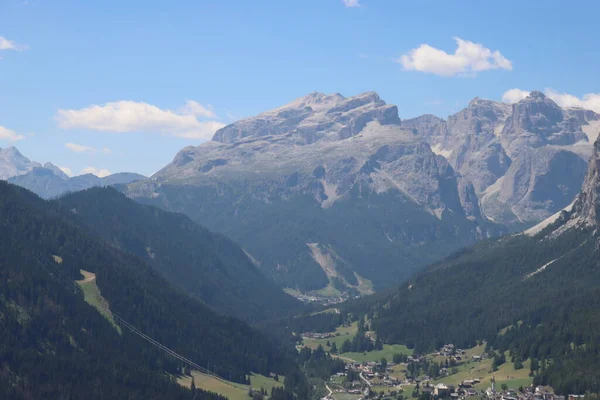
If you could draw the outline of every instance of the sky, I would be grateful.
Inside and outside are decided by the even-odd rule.
[[[401,119],[428,113],[445,117],[464,108],[474,96],[515,103],[531,90],[542,90],[561,105],[586,107],[600,112],[600,53],[597,49],[599,2],[589,1],[505,1],[311,0],[101,0],[0,0],[0,147],[16,146],[26,157],[39,162],[52,162],[73,175],[90,172],[100,175],[127,171],[150,175],[169,163],[180,149],[210,140],[215,130],[238,119],[272,109],[314,91],[350,96],[374,90],[387,102],[398,106]]]

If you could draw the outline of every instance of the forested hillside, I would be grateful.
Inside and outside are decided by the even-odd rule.
[[[0,286],[0,364],[2,393],[10,393],[11,398],[101,398],[191,398],[190,391],[183,390],[167,379],[165,372],[176,374],[181,372],[182,364],[163,354],[125,329],[120,333],[93,308],[85,303],[81,294],[61,285],[48,265],[73,281],[81,279],[80,269],[95,273],[97,285],[112,311],[158,341],[224,377],[243,383],[249,371],[265,374],[272,372],[283,374],[294,369],[293,362],[282,355],[263,335],[236,319],[219,315],[172,287],[151,268],[139,259],[111,247],[68,220],[63,209],[13,185],[0,181]]]
[[[212,233],[183,215],[168,212],[134,202],[112,188],[94,188],[85,191],[71,194],[61,198],[56,202],[75,213],[75,220],[88,226],[112,245],[143,259],[171,283],[204,302],[219,312],[250,321],[258,321],[288,315],[300,309],[303,305],[263,276],[240,247],[224,236]]]
[[[583,227],[566,231],[556,237],[547,235],[555,226],[546,229],[535,237],[520,235],[479,244],[430,267],[405,283],[392,295],[383,300],[374,301],[364,300],[349,306],[348,310],[365,313],[373,318],[372,327],[383,342],[405,344],[419,352],[432,351],[450,342],[465,349],[485,339],[489,348],[503,352],[510,349],[513,362],[535,359],[536,383],[549,384],[562,393],[598,390],[600,345],[600,267],[597,235],[592,228]]]

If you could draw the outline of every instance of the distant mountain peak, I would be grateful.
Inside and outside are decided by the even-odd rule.
[[[51,171],[57,176],[63,179],[69,179],[69,176],[65,173],[58,167],[50,162],[46,162],[43,167]]]
[[[549,136],[559,132],[566,128],[560,124],[565,118],[563,110],[554,101],[538,91],[533,91],[527,97],[512,105],[513,116],[509,117],[506,128],[514,130],[516,132],[521,132],[525,131],[545,136]]]
[[[232,143],[251,138],[285,137],[292,143],[299,145],[309,144],[323,140],[331,142],[346,139],[360,133],[368,123],[375,121],[383,125],[400,124],[397,107],[385,103],[376,92],[367,92],[351,97],[345,97],[338,93],[330,94],[312,92],[285,105],[249,118],[235,122],[217,131],[213,137],[213,141],[224,143]]]
[[[40,163],[33,162],[21,154],[16,147],[12,146],[3,149],[0,147],[0,179],[8,179],[12,177],[25,174],[37,167],[41,167]]]
[[[484,104],[488,104],[495,103],[497,102],[491,100],[478,97],[474,97],[469,103],[468,106],[469,108],[477,106]]]
[[[546,99],[546,95],[542,92],[533,90],[535,91],[530,92],[530,93],[527,97],[534,99]]]
[[[305,96],[298,99],[296,101],[320,103],[329,100],[343,100],[345,97],[338,93],[331,94],[327,94],[320,92],[314,91]]]
[[[5,152],[15,154],[21,154],[15,146],[9,146],[4,149]]]
[[[5,148],[2,150],[1,148],[0,150],[7,155],[8,155],[16,157],[25,158],[15,146],[10,146]]]

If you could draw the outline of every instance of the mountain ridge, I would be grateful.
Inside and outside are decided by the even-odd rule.
[[[436,153],[444,155],[453,167],[474,185],[482,211],[489,219],[508,226],[515,230],[532,225],[548,217],[571,203],[581,187],[587,166],[587,161],[592,152],[592,143],[600,130],[600,115],[589,110],[562,108],[541,92],[534,91],[524,99],[512,105],[476,98],[463,110],[445,119],[427,116],[403,120],[403,124],[425,139]]]
[[[190,398],[190,392],[179,387],[168,375],[183,374],[182,364],[176,359],[161,352],[125,328],[120,333],[94,308],[86,304],[83,294],[59,283],[58,275],[73,282],[82,279],[81,268],[94,274],[97,287],[113,312],[153,339],[202,365],[210,365],[211,371],[237,382],[245,382],[250,371],[284,373],[295,366],[266,336],[237,319],[220,315],[170,285],[142,260],[111,246],[83,227],[73,223],[73,212],[14,185],[0,181],[0,211],[2,238],[0,257],[0,287],[0,322],[9,329],[1,329],[0,364],[4,373],[0,375],[0,387],[19,398],[29,398],[33,395],[46,398],[81,397],[83,392],[93,399],[128,396],[132,398]],[[198,392],[199,399],[219,398],[204,392]]]
[[[57,197],[63,194],[98,186],[108,186],[126,184],[148,178],[139,174],[126,172],[113,174],[103,177],[99,177],[90,173],[70,177],[55,165],[49,162],[42,164],[30,160],[21,154],[17,148],[13,146],[5,149],[0,148],[0,178],[32,191],[42,197],[47,199]]]
[[[97,187],[60,197],[56,202],[61,206],[73,211],[75,218],[113,246],[133,254],[148,263],[175,287],[180,287],[191,296],[200,300],[217,312],[250,322],[278,318],[301,310],[301,304],[264,277],[241,249],[226,237],[210,232],[183,215],[170,213],[156,208],[142,205],[127,198],[115,189],[110,187],[103,188]]]
[[[178,153],[172,162],[154,175],[151,180],[128,185],[124,193],[138,201],[186,214],[209,229],[223,233],[236,241],[259,262],[263,272],[284,286],[306,290],[317,289],[332,283],[332,276],[341,275],[354,291],[359,278],[374,281],[376,286],[386,285],[391,279],[401,279],[418,267],[456,248],[503,230],[481,217],[471,183],[456,174],[445,158],[435,154],[428,145],[410,130],[403,127],[395,106],[386,104],[376,93],[368,92],[352,97],[314,93],[283,106],[231,124],[216,132],[213,140],[196,147],[187,147]],[[309,243],[331,250],[331,259],[338,261],[333,269],[326,269],[314,259]],[[374,249],[360,253],[367,231]]]

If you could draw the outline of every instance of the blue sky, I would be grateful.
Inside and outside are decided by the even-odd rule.
[[[181,147],[200,144],[219,126],[284,104],[312,91],[337,92],[349,96],[374,89],[386,102],[398,105],[401,119],[431,113],[444,117],[464,107],[475,96],[499,100],[508,89],[547,90],[561,105],[578,105],[600,110],[600,82],[598,78],[597,23],[600,6],[596,2],[528,1],[268,0],[168,1],[136,0],[0,0],[0,147],[15,145],[28,157],[41,162],[50,161],[77,174],[84,170],[132,171],[150,175],[172,160]],[[523,93],[515,90],[506,100],[516,101]]]

